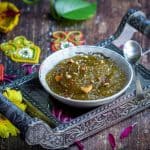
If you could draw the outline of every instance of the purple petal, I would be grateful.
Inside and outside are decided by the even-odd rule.
[[[26,69],[26,74],[30,74],[39,70],[39,68],[40,64],[33,64],[35,65],[27,64],[26,63],[21,66]]]
[[[77,146],[79,150],[84,150],[84,145],[80,142],[82,141],[76,141],[75,143]]]
[[[108,139],[108,140],[113,150],[114,150],[114,149],[116,146],[116,144],[114,136],[110,133],[109,132]]]
[[[57,119],[59,111],[59,110],[55,108],[52,109],[52,113]]]
[[[65,123],[70,121],[71,119],[72,118],[66,115],[62,115],[61,117],[61,121]]]
[[[60,110],[56,108],[53,108],[52,110],[52,114],[60,121],[64,123],[65,123],[71,120],[71,117],[68,116],[63,114],[63,112],[60,108]],[[79,150],[84,150],[84,146],[80,141],[76,141],[75,143],[78,147]]]
[[[132,133],[133,129],[137,123],[136,123],[132,125],[130,126],[129,126],[123,130],[120,134],[120,138],[121,140],[127,137]]]
[[[67,115],[64,115],[62,110],[61,109],[53,108],[52,111],[53,116],[54,116],[60,121],[65,123],[66,122],[70,121],[71,119],[71,117]]]
[[[30,64],[25,63],[20,66],[24,67],[33,66]]]
[[[55,109],[52,109],[52,113],[54,117],[55,116],[56,118],[56,114]]]
[[[25,73],[29,74],[32,74],[33,72],[32,67],[27,67],[27,72]]]
[[[69,118],[64,116],[63,121],[64,123],[70,121]]]
[[[12,82],[12,79],[11,79],[4,77],[4,81],[11,82]]]
[[[6,78],[13,79],[17,77],[17,75],[9,75],[5,74],[4,77]]]
[[[62,121],[61,117],[62,115],[62,110],[60,110],[59,109],[58,114],[57,116],[58,120]]]
[[[31,74],[33,72],[32,65],[28,64],[23,64],[22,66],[25,70],[26,68],[26,74]]]

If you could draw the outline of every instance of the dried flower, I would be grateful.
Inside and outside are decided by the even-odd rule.
[[[84,150],[84,145],[80,142],[82,141],[75,141],[75,143],[77,146],[79,150]]]
[[[108,136],[108,140],[113,150],[115,149],[116,145],[115,139],[113,135],[114,134],[109,133]]]
[[[63,111],[61,109],[53,108],[52,110],[52,114],[60,121],[64,123],[65,123],[71,120],[71,117],[63,114]],[[77,146],[79,150],[84,150],[84,145],[80,142],[82,141],[75,141],[75,143]]]
[[[71,119],[72,118],[68,116],[63,114],[62,110],[60,109],[61,110],[54,108],[53,107],[52,113],[58,120],[64,123],[70,121]]]
[[[13,82],[11,81],[15,79],[17,75],[9,75],[5,74],[4,77],[4,81],[11,82]]]
[[[26,72],[27,76],[28,74],[32,74],[32,73],[37,71],[39,68],[39,64],[31,65],[32,64],[28,64],[24,63],[26,64],[22,64],[22,66],[25,70],[26,68]]]
[[[135,124],[129,126],[123,130],[120,134],[120,138],[121,140],[127,137],[132,133],[133,129],[137,123],[133,123]]]

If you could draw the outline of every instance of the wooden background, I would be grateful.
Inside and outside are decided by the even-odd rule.
[[[51,29],[52,31],[63,30],[80,30],[84,33],[87,43],[88,44],[92,45],[114,33],[118,26],[123,16],[129,8],[138,8],[146,13],[149,18],[150,16],[150,4],[149,0],[97,0],[97,12],[96,16],[89,20],[81,22],[72,23],[64,22],[66,23],[61,22],[57,22],[49,16],[49,0],[42,0],[39,4],[31,6],[26,5],[20,0],[9,0],[15,3],[21,10],[22,13],[20,19],[19,25],[11,32],[6,35],[0,35],[0,41],[7,40],[11,39],[19,35],[23,35],[37,44],[41,45],[40,41],[36,39],[47,32]],[[140,113],[103,131],[98,133],[97,134],[82,141],[85,147],[85,150],[110,150],[111,148],[107,140],[107,136],[110,132],[116,137],[117,143],[117,149],[128,150],[150,150],[150,108]],[[8,139],[0,139],[0,150],[39,150],[43,148],[37,146],[35,147],[29,146],[19,137],[12,137]],[[137,124],[133,131],[133,133],[121,143],[119,140],[119,135],[122,129],[134,123],[137,122]],[[141,44],[143,48],[148,49],[150,48],[150,40],[149,40],[141,34],[136,34],[133,38]],[[47,45],[43,44],[42,47],[42,54],[40,58],[41,62],[44,58],[45,54],[49,54]],[[0,52],[0,63],[4,63],[6,59],[4,55]],[[74,145],[67,149],[72,150],[76,150],[78,149],[76,145]],[[150,62],[147,58],[146,65],[148,67],[150,66]]]

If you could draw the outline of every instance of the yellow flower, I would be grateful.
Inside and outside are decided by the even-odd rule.
[[[1,116],[0,119],[0,137],[4,138],[8,138],[10,134],[12,136],[18,136],[16,135],[20,132],[19,131],[10,121],[5,118]]]
[[[19,130],[7,119],[2,115],[0,113],[0,137],[4,138],[8,138],[11,134],[11,136],[17,136],[17,135],[19,132]],[[9,88],[2,94],[6,97],[19,108],[24,111],[25,111],[26,107],[26,106],[23,102],[22,104],[23,97],[22,99],[22,95],[20,91],[17,91],[13,89],[9,89]]]
[[[9,2],[0,2],[0,32],[2,32],[6,33],[12,30],[13,30],[14,27],[18,24],[19,20],[20,12],[19,10],[13,3]]]

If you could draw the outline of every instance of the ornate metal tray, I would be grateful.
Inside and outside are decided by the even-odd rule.
[[[20,78],[9,84],[5,84],[0,86],[1,91],[8,87],[12,88],[16,88],[22,91],[23,95],[25,101],[29,107],[27,114],[21,111],[0,94],[0,112],[2,113],[16,125],[20,129],[24,136],[27,143],[33,145],[40,144],[43,148],[52,149],[59,149],[68,147],[76,141],[81,140],[125,119],[149,107],[150,107],[150,71],[140,64],[137,67],[140,74],[141,79],[145,95],[145,99],[138,100],[135,96],[135,88],[134,81],[125,93],[113,102],[100,106],[96,108],[88,109],[78,109],[72,108],[58,102],[53,98],[43,89],[38,80],[38,72],[25,76],[23,71],[19,71],[17,72]],[[145,17],[144,13],[136,10],[130,9],[124,17],[116,33],[108,38],[96,44],[99,46],[103,46],[111,49],[121,54],[122,56],[122,52],[119,48],[123,43],[131,38],[136,29],[140,31],[149,38],[150,36],[150,23]],[[52,111],[55,107],[64,111],[64,113],[69,114],[72,119],[64,124],[58,120],[52,115]],[[8,66],[10,63],[10,66],[7,70],[9,73],[15,70],[11,64],[7,59]],[[39,119],[33,117],[37,116],[46,122],[44,122]],[[127,35],[129,36],[124,36],[124,34]]]

